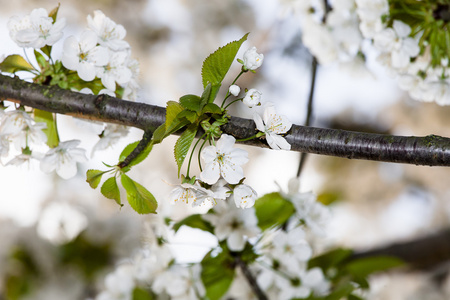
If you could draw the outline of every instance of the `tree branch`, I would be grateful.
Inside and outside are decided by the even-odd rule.
[[[372,249],[365,251],[355,252],[350,259],[355,259],[382,255],[393,256],[401,259],[416,269],[430,269],[439,265],[446,261],[450,261],[450,227],[442,231],[434,233],[428,236],[422,237],[415,240],[401,243],[397,243],[390,245]]]
[[[347,158],[435,166],[450,166],[450,139],[433,135],[422,137],[408,137],[366,133],[293,125],[290,133],[286,135],[286,139],[290,144],[293,151],[334,156]],[[152,132],[165,121],[165,108],[141,103],[137,103],[106,96],[87,95],[64,90],[54,86],[50,87],[26,82],[19,79],[0,75],[0,99],[11,101],[50,112],[75,116],[89,119],[135,127]],[[232,117],[228,123],[222,127],[223,132],[232,135],[238,139],[248,138],[255,134],[256,127],[253,120]],[[244,144],[269,148],[263,140],[253,139],[242,143]]]

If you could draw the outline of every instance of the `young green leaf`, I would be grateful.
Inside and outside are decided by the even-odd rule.
[[[217,105],[213,103],[209,103],[205,105],[202,110],[202,114],[206,113],[217,114],[222,114],[222,109]]]
[[[103,184],[101,188],[101,192],[106,198],[114,200],[121,206],[124,206],[121,203],[120,193],[115,176],[112,177],[107,179]]]
[[[352,255],[353,251],[348,249],[338,248],[329,251],[320,255],[315,257],[308,262],[308,268],[320,267],[324,272],[331,268],[338,267],[348,258]]]
[[[155,144],[161,143],[162,141],[167,135],[165,134],[166,132],[165,127],[166,129],[166,127],[165,123],[163,123],[153,132],[153,136],[152,143]]]
[[[20,71],[30,71],[34,70],[33,66],[25,60],[22,56],[18,55],[8,55],[0,64],[0,70],[1,72],[14,73]]]
[[[232,42],[220,48],[206,58],[203,64],[202,69],[202,79],[203,87],[206,88],[207,84],[210,83],[212,84],[212,88],[211,97],[209,102],[213,101],[224,78],[232,64],[237,53],[241,46],[243,42],[247,39],[248,34],[247,32],[240,40]]]
[[[50,148],[54,148],[58,146],[59,142],[59,137],[57,129],[56,121],[57,120],[53,118],[53,114],[50,112],[45,111],[37,109],[35,109],[34,112],[34,118],[36,122],[44,122],[47,126],[47,128],[43,130],[47,137],[47,144]]]
[[[403,261],[395,257],[385,256],[376,256],[370,257],[357,259],[352,261],[346,265],[345,270],[357,278],[364,278],[373,273],[381,271],[385,271],[385,270],[404,265]]]
[[[121,182],[127,194],[127,199],[130,205],[134,210],[140,214],[156,213],[157,206],[157,202],[153,195],[146,189],[141,185],[130,178],[127,175],[123,174],[121,176]]]
[[[201,99],[199,96],[195,95],[187,94],[189,95],[185,95],[180,98],[179,102],[183,108],[197,113],[200,112],[201,108],[200,103],[201,103]]]
[[[166,114],[166,118],[165,125],[166,123],[165,134],[166,136],[180,129],[189,123],[185,118],[182,118],[178,117],[179,113],[180,113],[184,110],[182,106],[177,102],[173,101],[168,101],[167,103]]]
[[[132,300],[152,300],[154,299],[153,295],[152,295],[144,289],[139,287],[135,287],[132,294]]]
[[[198,125],[199,124],[195,123],[189,126],[178,139],[175,145],[174,152],[176,162],[178,166],[178,176],[180,176],[180,171],[187,154],[192,143],[198,130]]]
[[[107,171],[96,170],[94,169],[89,169],[86,174],[87,179],[86,180],[93,189],[97,188],[101,180],[103,174],[107,172]]]
[[[263,230],[276,226],[280,226],[284,224],[292,215],[295,211],[294,207],[292,203],[283,198],[279,192],[275,192],[273,193],[267,194],[259,198],[255,203],[255,212],[258,219],[258,226]]]
[[[211,91],[212,87],[211,83],[208,83],[203,92],[201,96],[201,102],[200,106],[203,108],[207,103],[211,103],[214,101],[215,97],[215,94],[214,97],[213,96],[212,100],[210,100],[211,98]]]
[[[188,227],[195,228],[212,233],[214,232],[214,227],[208,222],[203,219],[201,214],[193,214],[195,215],[191,215],[180,221],[175,224],[174,224],[173,228],[176,233],[183,225]]]
[[[179,113],[177,117],[181,120],[184,118],[190,123],[195,123],[197,121],[198,117],[197,113],[194,112],[189,110],[183,110],[183,111]]]
[[[212,251],[209,252],[203,259],[201,263],[202,267],[201,278],[203,283],[206,290],[206,295],[208,299],[221,299],[223,295],[227,292],[234,278],[235,272],[233,265],[233,259],[228,251],[224,249],[221,253],[216,256],[212,256]]]

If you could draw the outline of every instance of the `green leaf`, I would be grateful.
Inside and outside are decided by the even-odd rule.
[[[157,206],[157,202],[153,195],[146,189],[141,185],[130,178],[127,175],[123,174],[121,176],[121,182],[123,186],[127,193],[127,199],[130,205],[134,210],[140,214],[156,213]]]
[[[204,107],[207,103],[211,103],[213,102],[215,98],[215,93],[212,98],[211,94],[212,92],[212,87],[211,83],[208,83],[201,96],[201,107]],[[220,85],[219,86],[220,88]]]
[[[182,120],[184,118],[190,123],[195,123],[197,121],[198,117],[197,113],[188,110],[184,110],[178,114],[177,118],[180,120]]]
[[[87,179],[86,180],[93,189],[97,188],[101,180],[103,174],[107,172],[107,171],[96,170],[94,169],[89,169],[86,174]]]
[[[256,215],[258,219],[258,226],[263,230],[276,226],[280,226],[284,224],[292,215],[295,211],[294,207],[291,202],[283,198],[280,193],[276,192],[268,194],[261,197],[256,201],[254,206]]]
[[[34,118],[36,122],[44,122],[47,126],[47,128],[42,130],[46,135],[47,137],[47,144],[50,148],[54,148],[58,146],[59,142],[59,137],[57,129],[56,121],[57,120],[53,118],[53,114],[50,112],[45,111],[37,109],[35,109],[34,112]]]
[[[357,278],[364,278],[373,273],[381,271],[385,271],[385,270],[404,265],[403,261],[395,257],[385,256],[376,256],[370,257],[357,259],[352,261],[346,265],[345,269],[352,275]]]
[[[346,282],[338,287],[329,295],[324,298],[326,300],[340,300],[347,296],[355,290],[355,288],[353,284],[349,282]]]
[[[177,116],[184,110],[183,108],[178,102],[172,101],[168,101],[167,103],[166,114],[166,118],[165,125],[166,123],[165,134],[166,136],[180,129],[189,123],[186,119],[180,118]]]
[[[136,147],[139,143],[139,141],[137,141],[130,144],[129,144],[124,148],[119,157],[119,161],[123,161],[127,156],[131,154],[131,153]]]
[[[222,114],[223,112],[221,108],[217,105],[213,103],[208,103],[203,107],[202,114],[206,113],[217,114]]]
[[[152,143],[155,144],[161,143],[162,141],[167,135],[165,134],[166,132],[165,127],[166,129],[166,127],[165,123],[163,123],[153,132],[153,136]]]
[[[206,294],[207,298],[212,299],[220,299],[228,290],[233,280],[235,273],[233,259],[228,251],[223,250],[221,253],[214,257],[211,255],[212,251],[209,252],[203,259],[201,263],[202,267],[201,278],[206,290]]]
[[[211,83],[211,91],[211,96],[209,103],[213,101],[224,78],[232,64],[237,53],[243,42],[247,39],[248,34],[247,32],[240,40],[232,42],[220,48],[206,58],[203,64],[202,69],[202,79],[203,87],[206,88],[207,84]]]
[[[152,300],[155,298],[144,289],[143,288],[135,287],[132,294],[132,300]]]
[[[25,60],[22,56],[18,55],[8,55],[0,64],[0,71],[4,72],[13,73],[20,71],[30,71],[34,70],[33,66]]]
[[[49,64],[48,62],[41,53],[36,50],[34,50],[34,53],[38,64],[41,70],[43,70],[49,66]]]
[[[185,95],[180,98],[179,101],[182,107],[186,109],[197,113],[200,112],[201,108],[200,103],[201,103],[201,99],[199,96],[195,95],[187,94],[189,95]]]
[[[208,222],[203,219],[201,214],[195,214],[189,216],[182,220],[174,224],[173,228],[176,233],[183,225],[188,227],[195,228],[212,233],[213,233],[214,229],[214,227]]]
[[[333,267],[336,267],[342,262],[352,255],[353,251],[348,249],[339,248],[337,249],[331,250],[327,252],[315,257],[308,262],[308,268],[319,267],[325,272],[329,269]]]
[[[180,175],[180,171],[187,154],[192,143],[198,130],[198,125],[199,124],[195,123],[189,126],[178,139],[175,145],[174,150],[174,154],[176,162],[178,166],[178,178]]]
[[[112,177],[107,179],[103,184],[101,188],[101,192],[106,198],[114,200],[121,206],[124,206],[121,203],[120,193],[115,176]]]

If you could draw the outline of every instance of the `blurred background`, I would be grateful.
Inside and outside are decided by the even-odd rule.
[[[203,60],[217,48],[250,32],[248,39],[237,56],[253,45],[265,56],[263,65],[256,74],[246,74],[237,82],[243,88],[256,88],[261,91],[263,101],[273,102],[278,110],[296,124],[304,124],[311,77],[312,57],[302,43],[299,16],[294,13],[294,0],[231,0],[227,1],[171,0],[85,0],[69,1],[62,1],[58,16],[68,19],[64,37],[79,35],[87,24],[86,17],[98,9],[127,30],[126,40],[131,44],[133,57],[140,61],[140,89],[137,101],[160,106],[185,94],[200,94],[202,90],[200,71]],[[55,175],[42,173],[37,165],[0,167],[0,185],[2,193],[0,204],[0,273],[0,299],[80,299],[94,296],[103,283],[104,276],[118,261],[128,258],[147,238],[146,233],[155,216],[139,216],[126,204],[122,209],[85,183],[86,169],[103,168],[102,162],[114,164],[125,145],[140,139],[142,132],[131,128],[130,134],[111,149],[95,153],[87,164],[79,165],[79,175],[66,181]],[[333,217],[329,224],[326,238],[318,242],[318,250],[339,246],[362,250],[412,239],[449,227],[450,219],[448,168],[392,164],[309,155],[301,177],[301,191],[314,191],[323,203],[330,205]],[[376,62],[376,53],[369,53],[365,68],[350,68],[340,65],[318,66],[312,126],[401,135],[423,136],[430,134],[450,136],[449,108],[411,100]],[[168,183],[178,183],[172,149],[177,137],[171,137],[155,148],[147,160],[130,171],[131,177],[149,189],[159,201],[158,215],[179,219],[193,212],[204,212],[205,208],[193,209],[183,205],[173,206],[168,203],[167,196],[172,188]],[[450,299],[450,283],[446,276],[447,266],[437,281],[434,272],[392,272],[374,277],[368,299]],[[277,183],[286,190],[288,180],[296,175],[300,154],[241,146],[249,152],[250,162],[245,166],[246,182],[260,194],[279,190]],[[54,1],[0,1],[0,54],[24,54],[9,37],[7,22],[12,15],[24,16],[39,6],[51,11],[58,3]],[[176,235],[170,235],[171,248],[180,262],[198,261],[217,243],[213,237],[196,231],[183,229]],[[61,140],[80,139],[89,157],[98,137],[69,117],[58,116]],[[229,114],[249,118],[253,112],[240,103],[232,108]],[[239,71],[240,65],[235,63],[222,86],[227,87]],[[54,46],[53,54],[57,59],[63,45],[61,41]]]

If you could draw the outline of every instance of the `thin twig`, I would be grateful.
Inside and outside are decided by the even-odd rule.
[[[243,262],[239,256],[235,256],[235,259],[236,265],[240,267],[244,276],[248,282],[252,290],[255,294],[259,300],[268,300],[267,296],[265,294],[261,289],[257,283],[255,278],[253,276],[245,262]]]
[[[310,126],[312,121],[313,109],[313,103],[315,87],[316,78],[318,62],[315,56],[313,56],[312,60],[311,81],[311,82],[308,101],[307,108],[307,114],[304,126]],[[297,177],[300,177],[303,168],[308,154],[302,152],[300,155],[300,160],[297,172]]]

